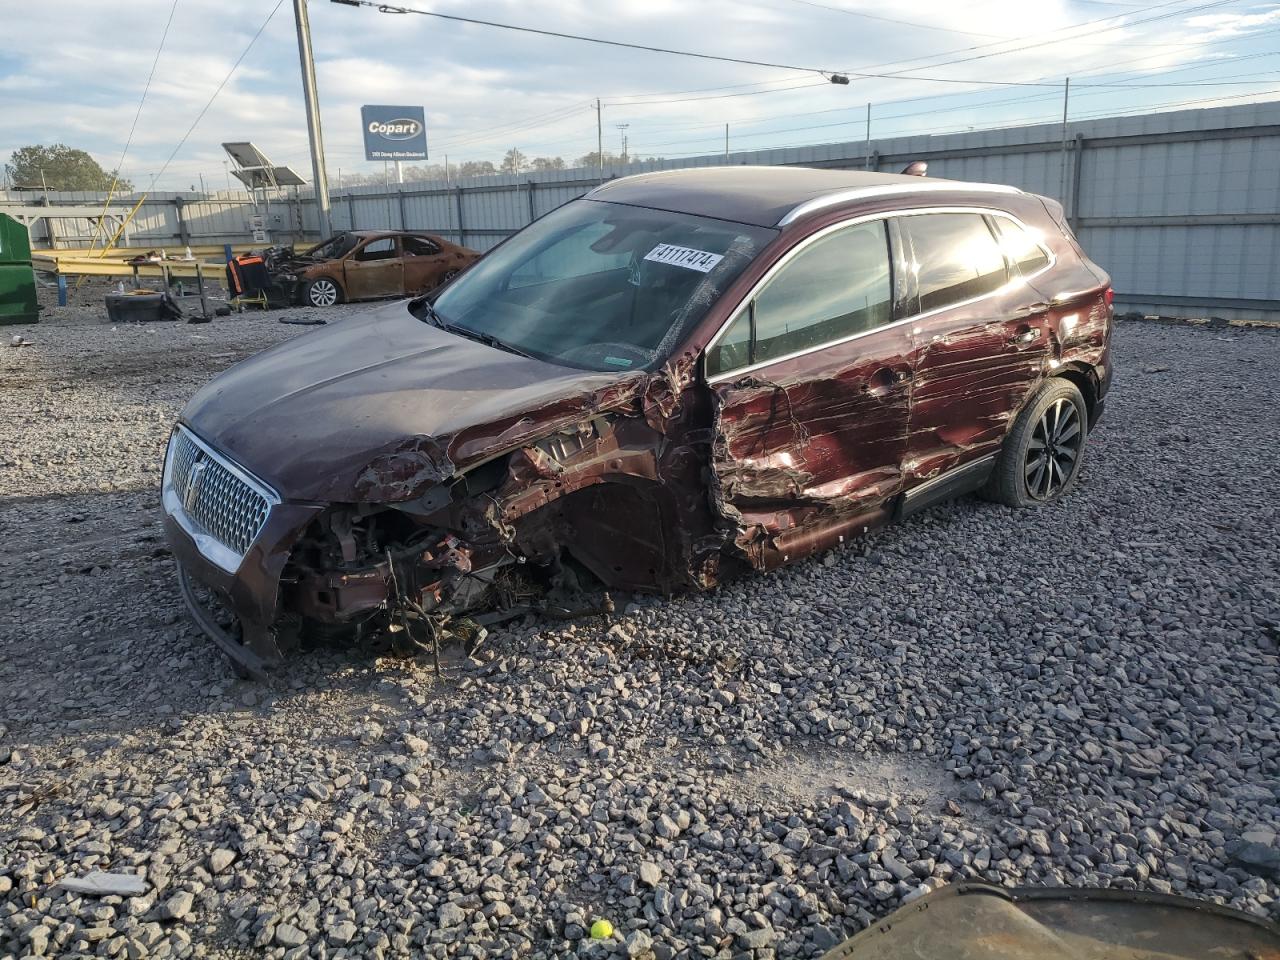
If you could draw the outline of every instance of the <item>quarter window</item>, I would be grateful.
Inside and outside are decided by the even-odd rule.
[[[730,326],[708,357],[708,374],[714,374],[792,354],[871,330],[892,321],[892,288],[886,225],[882,220],[850,226],[810,243],[785,264]]]
[[[910,238],[913,264],[916,273],[920,312],[928,312],[990,293],[1004,285],[1008,280],[1006,265],[1000,248],[982,216],[968,213],[945,213],[908,216],[900,220]]]
[[[1031,232],[1007,217],[997,216],[993,218],[1000,245],[1008,260],[1017,267],[1022,276],[1028,276],[1048,265],[1049,257],[1045,250],[1037,241]]]

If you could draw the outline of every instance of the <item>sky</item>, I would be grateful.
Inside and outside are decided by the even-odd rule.
[[[893,5],[856,0],[399,0],[404,6],[555,31],[777,64],[765,67],[653,53],[309,0],[328,175],[381,173],[382,164],[363,161],[359,117],[362,103],[419,104],[426,108],[430,161],[500,160],[508,149],[571,161],[597,147],[596,98],[601,99],[604,149],[619,153],[624,133],[632,156],[682,157],[723,152],[726,122],[732,150],[862,140],[870,102],[872,138],[1061,121],[1063,77],[1072,77],[1069,116],[1074,119],[1280,98],[1280,3],[1227,0],[918,0]],[[107,170],[118,166],[141,189],[227,188],[222,141],[252,140],[272,159],[311,177],[292,0],[138,0],[118,5],[92,0],[50,0],[30,6],[0,36],[0,163],[23,144],[62,142],[89,151]],[[850,85],[832,85],[823,73],[848,72]],[[210,98],[241,55],[242,60],[210,105]],[[152,62],[156,73],[138,114]]]

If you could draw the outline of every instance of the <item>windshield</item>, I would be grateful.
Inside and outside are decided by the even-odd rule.
[[[564,206],[535,222],[482,259],[443,291],[433,304],[440,322],[550,362],[596,371],[649,369],[661,363],[776,232],[770,229],[652,209],[580,199]]]
[[[305,251],[302,255],[325,259],[337,259],[349,252],[358,242],[356,238],[344,233],[335,236]]]

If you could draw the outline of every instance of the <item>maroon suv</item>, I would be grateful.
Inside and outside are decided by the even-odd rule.
[[[192,614],[243,669],[259,674],[310,634],[357,636],[395,624],[419,644],[440,640],[470,611],[491,619],[553,604],[594,579],[611,590],[664,592],[709,586],[738,569],[768,570],[968,490],[1016,507],[1049,504],[1071,489],[1109,384],[1110,278],[1083,254],[1056,202],[1004,186],[847,171],[735,167],[643,174],[608,183],[526,227],[441,291],[335,324],[247,359],[206,386],[188,403],[169,445],[162,485],[166,524]]]

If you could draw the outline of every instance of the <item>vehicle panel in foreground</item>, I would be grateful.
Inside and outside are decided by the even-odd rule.
[[[1009,888],[964,881],[944,887],[906,905],[825,954],[822,960],[1212,960],[1274,960],[1280,956],[1280,928],[1268,921],[1211,903],[1182,897],[1105,888],[1035,887]]]

